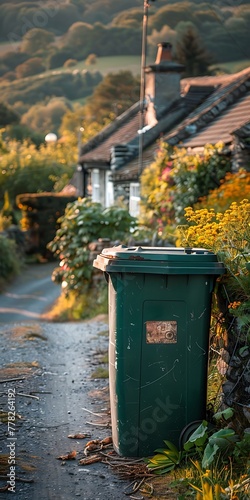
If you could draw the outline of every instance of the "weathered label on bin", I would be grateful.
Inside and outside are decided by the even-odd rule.
[[[177,343],[177,321],[146,321],[146,343]]]

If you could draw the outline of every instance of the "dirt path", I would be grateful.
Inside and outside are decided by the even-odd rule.
[[[107,379],[92,379],[91,376],[95,368],[96,354],[107,349],[107,324],[101,321],[85,323],[62,324],[30,323],[1,326],[0,331],[1,349],[3,353],[0,380],[10,380],[1,384],[0,404],[3,412],[15,410],[18,416],[13,425],[10,419],[9,432],[6,420],[1,426],[1,452],[7,459],[12,451],[8,446],[13,443],[13,452],[16,458],[15,487],[19,500],[31,500],[35,499],[46,500],[70,500],[78,497],[88,500],[107,500],[125,498],[123,494],[124,484],[106,465],[96,463],[89,466],[79,466],[79,459],[85,457],[83,451],[85,443],[92,439],[103,439],[110,435],[108,410]],[[74,450],[78,453],[74,460],[57,460],[59,456],[66,455]],[[69,439],[68,434],[87,433],[89,437],[85,439]],[[32,483],[19,482],[18,478],[32,480]],[[10,466],[5,463],[5,473],[11,472]],[[4,486],[7,481],[1,481],[0,485]],[[15,378],[23,379],[10,382]],[[102,415],[98,417],[90,412]]]
[[[0,323],[16,322],[28,319],[41,319],[41,315],[59,296],[61,292],[60,286],[53,283],[51,279],[51,275],[55,265],[54,263],[46,263],[44,264],[39,264],[27,265],[17,278],[10,285],[6,287],[4,291],[0,296]]]
[[[107,326],[106,317],[87,322],[57,324],[42,322],[36,305],[43,303],[40,312],[49,306],[49,281],[45,280],[44,292],[38,285],[38,276],[40,269],[32,269],[31,275],[36,274],[36,280],[29,280],[27,275],[12,286],[4,296],[0,296],[1,310],[0,339],[1,358],[0,381],[0,443],[1,447],[0,468],[0,498],[7,498],[6,486],[13,487],[18,500],[71,500],[78,497],[84,500],[117,500],[125,498],[124,489],[129,483],[120,479],[107,464],[97,463],[86,466],[80,465],[79,460],[85,457],[83,451],[87,441],[91,439],[103,439],[112,434],[109,425],[109,411],[108,380],[91,378],[96,366],[108,367],[100,361],[108,347]],[[17,296],[26,303],[14,319],[14,311],[20,307],[16,305]],[[84,439],[69,439],[68,434],[85,433],[89,436]],[[59,457],[76,451],[74,460],[60,460]],[[29,311],[37,315],[35,321],[30,319]],[[45,296],[46,301],[39,300]]]

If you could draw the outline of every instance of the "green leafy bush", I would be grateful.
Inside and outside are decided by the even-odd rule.
[[[17,248],[15,242],[9,239],[4,236],[0,235],[0,282],[1,282],[18,273],[20,268],[20,258],[17,254]]]
[[[67,205],[64,216],[59,218],[60,227],[57,231],[54,240],[48,244],[48,249],[61,258],[60,267],[54,272],[53,277],[54,281],[65,284],[67,291],[72,290],[78,295],[92,285],[93,268],[89,261],[90,252],[89,247],[90,243],[101,238],[108,238],[113,241],[117,240],[124,241],[129,234],[130,229],[135,226],[136,219],[129,215],[127,210],[116,206],[104,209],[100,203],[96,203],[86,199],[82,199]]]

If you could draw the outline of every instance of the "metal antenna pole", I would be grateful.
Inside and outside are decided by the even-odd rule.
[[[140,118],[139,131],[140,129],[139,138],[139,177],[142,172],[143,168],[143,141],[144,117],[145,95],[145,73],[146,59],[147,37],[148,13],[149,4],[148,0],[144,0],[143,26],[142,31],[142,43],[141,66],[141,71],[140,94]]]

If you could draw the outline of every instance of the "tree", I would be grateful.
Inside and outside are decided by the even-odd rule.
[[[93,30],[93,27],[89,24],[82,22],[77,22],[71,25],[69,29],[64,38],[64,46],[65,48],[69,48],[72,50],[74,47],[74,51],[82,47],[86,42],[91,35],[91,31]]]
[[[154,29],[160,30],[164,26],[168,25],[171,29],[176,29],[176,25],[184,19],[189,19],[192,23],[194,20],[194,13],[195,7],[189,2],[184,1],[179,3],[175,3],[171,5],[165,5],[164,7],[157,9],[155,13],[149,17],[149,30]]]
[[[11,71],[15,69],[17,65],[18,65],[24,62],[31,57],[30,56],[30,55],[24,52],[21,52],[16,50],[12,50],[11,51],[7,51],[7,52],[2,54],[0,58],[1,62]]]
[[[54,41],[54,35],[50,32],[44,29],[37,28],[33,28],[28,31],[23,37],[21,45],[21,51],[26,52],[31,54],[35,54],[40,51],[47,50],[49,45]]]
[[[70,50],[67,50],[62,49],[58,50],[53,50],[49,55],[46,62],[49,69],[52,69],[57,68],[63,66],[65,62],[69,59],[70,59],[72,54]]]
[[[140,29],[141,28],[142,16],[142,12],[141,8],[135,8],[131,9],[127,9],[118,14],[113,20],[112,23],[113,26],[127,27],[131,27],[136,29]]]
[[[36,104],[30,107],[30,109],[22,116],[21,123],[32,128],[35,132],[42,132],[45,134],[49,131],[53,130],[57,133],[64,115],[71,107],[68,101],[63,98],[52,98],[47,104],[41,103]]]
[[[5,134],[9,139],[13,139],[20,142],[27,141],[34,143],[38,148],[43,142],[44,144],[44,133],[41,133],[41,131],[36,132],[27,126],[23,124],[17,123],[19,124],[13,124],[8,126]]]
[[[0,128],[11,124],[18,123],[20,119],[19,115],[10,107],[5,104],[2,102],[0,102]]]
[[[60,191],[72,176],[74,171],[77,159],[77,150],[73,150],[66,145],[59,142],[51,145],[46,145],[42,144],[39,148],[27,141],[21,143],[14,140],[8,140],[2,141],[0,136],[1,167],[0,172],[0,199],[4,197],[4,192],[8,191],[11,201],[14,202],[17,195],[21,193],[31,193],[56,190],[60,180]]]
[[[88,65],[92,65],[96,64],[97,60],[97,58],[95,54],[93,53],[89,54],[89,55],[85,61],[85,64]]]
[[[141,0],[96,0],[93,2],[85,1],[85,7],[84,18],[87,22],[92,23],[99,21],[105,24],[109,24],[112,18],[118,13],[128,9],[131,9],[138,6],[139,8],[141,5]]]
[[[139,88],[140,86],[139,79],[134,77],[130,71],[121,71],[116,74],[111,73],[107,75],[99,85],[95,89],[91,97],[89,97],[86,106],[84,106],[85,116],[91,118],[98,119],[99,122],[111,115],[115,116],[120,114],[133,104],[139,99]]]
[[[102,130],[103,124],[98,123],[97,121],[91,120],[87,121],[85,114],[85,109],[83,106],[77,105],[74,110],[69,110],[64,114],[59,131],[60,135],[62,136],[69,147],[73,148],[77,148],[79,142],[84,143],[88,142],[89,140]],[[105,124],[109,124],[108,123],[107,119]]]
[[[24,78],[28,76],[32,76],[42,72],[46,69],[44,65],[43,66],[42,58],[38,57],[34,57],[29,59],[16,67],[16,75],[18,79],[20,78]]]
[[[181,34],[179,39],[177,39],[175,46],[175,54],[177,61],[185,66],[185,77],[197,76],[201,76],[209,74],[209,66],[213,63],[213,59],[209,53],[204,47],[202,42],[196,30],[192,26],[188,26],[186,30]]]

